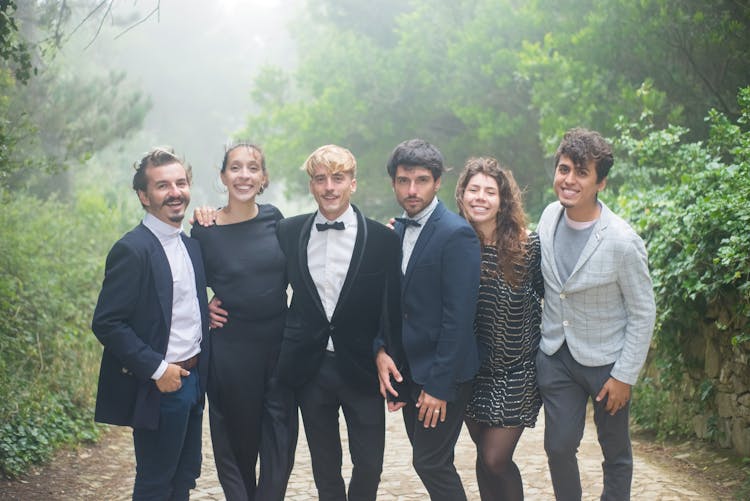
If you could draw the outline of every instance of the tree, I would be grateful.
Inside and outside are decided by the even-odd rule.
[[[0,150],[0,188],[15,190],[29,187],[42,196],[53,193],[68,194],[68,177],[65,173],[70,167],[81,164],[94,152],[140,128],[150,103],[141,93],[130,89],[123,73],[93,74],[69,67],[70,62],[59,56],[58,51],[70,13],[65,2],[49,2],[27,3],[20,9],[11,11],[8,17],[8,25],[13,27],[13,35],[2,42],[11,59],[0,67],[0,136],[3,140],[3,146]],[[28,78],[14,78],[11,66],[19,57],[24,64],[34,65],[33,73],[27,69]],[[13,44],[24,49],[25,57],[18,56]],[[32,38],[42,40],[33,44],[24,40]]]
[[[304,189],[304,179],[297,170],[305,155],[321,144],[335,141],[351,148],[359,160],[365,211],[384,218],[396,209],[382,167],[392,147],[403,139],[421,136],[439,146],[452,166],[460,166],[469,155],[493,155],[514,170],[521,184],[527,186],[527,210],[536,215],[548,199],[549,169],[545,162],[566,129],[582,124],[614,137],[619,119],[636,120],[645,105],[655,126],[672,123],[689,127],[692,139],[706,134],[703,115],[712,106],[732,117],[739,113],[731,98],[742,83],[750,81],[750,67],[744,63],[746,47],[750,46],[750,14],[746,3],[731,0],[682,2],[678,0],[567,0],[561,1],[469,0],[441,3],[414,0],[397,7],[387,3],[382,16],[370,16],[365,23],[354,14],[368,11],[362,2],[328,1],[297,24],[300,64],[292,75],[271,67],[256,80],[254,92],[261,110],[249,118],[244,135],[250,135],[266,146],[270,161],[288,181],[294,193]],[[454,172],[444,181],[443,200],[450,201]]]

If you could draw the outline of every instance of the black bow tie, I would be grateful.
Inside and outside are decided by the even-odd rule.
[[[326,231],[330,229],[339,230],[344,230],[346,225],[341,221],[337,221],[332,223],[316,223],[316,227],[318,231]]]
[[[416,227],[420,227],[422,223],[420,223],[415,220],[409,218],[397,217],[396,216],[395,221],[403,224],[407,227],[412,226]]]

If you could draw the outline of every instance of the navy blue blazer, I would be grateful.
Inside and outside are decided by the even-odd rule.
[[[398,363],[400,342],[399,283],[400,248],[398,238],[394,232],[378,222],[365,218],[357,208],[353,206],[357,219],[357,233],[350,265],[334,312],[329,322],[307,263],[307,248],[315,213],[305,214],[281,220],[276,228],[281,247],[287,259],[287,274],[293,293],[284,331],[277,369],[280,378],[293,387],[301,387],[317,374],[324,356],[329,336],[334,340],[337,367],[344,378],[354,386],[372,393],[378,393],[379,385],[374,356],[382,345]]]
[[[422,386],[424,391],[434,397],[448,401],[455,400],[458,384],[472,379],[479,370],[478,347],[473,327],[478,297],[481,258],[479,241],[474,230],[466,221],[439,203],[422,229],[409,260],[406,272],[402,279],[402,341],[412,380]],[[403,223],[396,223],[395,230],[403,239],[405,229]]]
[[[141,223],[115,243],[107,256],[104,280],[92,321],[92,330],[104,347],[100,371],[95,413],[95,421],[100,422],[156,430],[159,420],[160,392],[151,377],[165,357],[172,320],[173,281],[167,257],[157,237]],[[183,235],[183,240],[193,265],[202,320],[202,338],[198,369],[202,396],[205,391],[209,362],[206,281],[198,242]]]

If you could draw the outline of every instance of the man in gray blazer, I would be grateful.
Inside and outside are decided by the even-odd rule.
[[[629,499],[632,476],[632,453],[628,427],[630,391],[647,356],[655,320],[655,304],[644,243],[631,227],[598,199],[597,193],[604,189],[613,158],[611,146],[597,132],[576,128],[566,133],[555,155],[554,190],[559,199],[547,207],[541,216],[537,230],[542,244],[542,269],[545,285],[545,294],[540,349],[537,356],[538,383],[545,410],[545,445],[555,495],[558,500],[580,500],[582,494],[576,454],[584,429],[586,405],[590,397],[594,405],[594,418],[603,455],[604,486],[601,500]]]

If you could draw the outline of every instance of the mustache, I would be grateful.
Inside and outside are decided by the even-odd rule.
[[[162,205],[163,206],[165,206],[176,201],[178,201],[183,204],[187,202],[186,201],[185,197],[180,196],[178,197],[169,197],[165,199]]]

